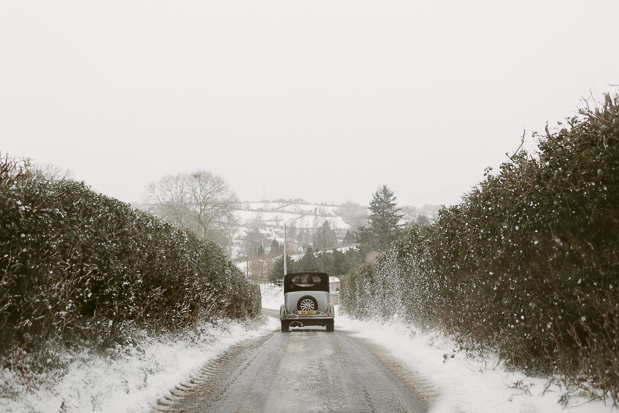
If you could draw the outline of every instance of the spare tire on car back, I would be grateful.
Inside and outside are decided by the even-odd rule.
[[[302,296],[298,301],[297,306],[297,310],[302,311],[315,311],[318,309],[318,305],[316,299],[309,295],[305,295],[307,296]]]

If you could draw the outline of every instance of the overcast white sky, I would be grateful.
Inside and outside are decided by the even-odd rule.
[[[619,78],[619,1],[247,1],[105,1],[16,1],[0,3],[0,152],[70,169],[94,189],[127,202],[139,201],[145,185],[166,175],[205,169],[223,176],[242,200],[302,198],[312,202],[355,202],[367,205],[378,185],[388,184],[402,204],[455,204],[471,184],[480,180],[486,167],[498,167],[518,146],[525,129],[529,148],[536,145],[530,134],[574,114],[583,97],[618,91]]]

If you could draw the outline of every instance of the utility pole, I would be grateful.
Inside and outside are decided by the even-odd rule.
[[[284,249],[283,247],[284,253],[284,277],[287,273],[287,259],[286,254],[287,256],[286,243],[286,232],[287,232],[286,228],[286,223],[284,223]]]

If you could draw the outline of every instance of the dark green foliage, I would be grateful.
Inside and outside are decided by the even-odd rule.
[[[312,272],[312,271],[329,273],[329,275],[340,276],[347,273],[358,266],[363,262],[363,256],[360,250],[356,248],[350,248],[343,251],[338,250],[326,251],[315,253],[309,248],[305,255],[298,261],[294,263],[294,272]],[[289,267],[289,272],[292,272]]]
[[[82,183],[71,181],[47,181],[23,168],[19,172],[19,163],[5,157],[0,159],[0,330],[2,350],[9,350],[18,343],[38,346],[51,337],[69,343],[85,341],[104,346],[114,343],[126,323],[150,330],[181,330],[190,326],[198,320],[222,317],[236,318],[257,315],[260,310],[260,294],[228,260],[218,245],[200,238],[191,232],[178,230],[166,223],[117,200],[95,193]]]
[[[306,252],[301,259],[295,262],[294,266],[295,272],[320,272],[321,268],[320,263],[315,254],[312,247],[308,247]]]
[[[364,251],[381,250],[387,249],[392,242],[398,239],[402,232],[401,226],[399,223],[402,217],[396,205],[396,196],[385,184],[374,193],[369,208],[370,212],[367,225],[360,226],[356,234],[356,238],[361,247]]]
[[[361,260],[360,254],[357,249],[352,249],[348,249],[343,252],[339,250],[335,250],[329,254],[333,257],[330,261],[331,267],[330,267],[324,271],[328,273],[334,275],[342,275],[348,273],[352,269],[359,265],[354,262],[356,257],[360,264]],[[322,255],[326,255],[326,253]]]
[[[604,105],[592,111],[585,110],[568,121],[565,127],[540,139],[538,156],[520,153],[503,165],[497,175],[486,174],[486,179],[457,206],[441,210],[435,224],[412,227],[408,234],[372,264],[367,264],[343,281],[342,302],[356,314],[376,314],[387,317],[397,312],[423,326],[439,327],[455,335],[469,348],[493,348],[513,366],[532,372],[560,374],[571,384],[594,386],[619,401],[619,214],[619,99],[607,97]]]
[[[363,261],[363,256],[359,249],[355,248],[348,248],[343,251],[337,250],[315,253],[309,248],[305,255],[298,261],[294,262],[289,254],[287,260],[287,267],[288,273],[310,271],[325,272],[330,275],[339,276],[347,273],[360,265]],[[275,262],[273,270],[269,275],[269,281],[274,282],[283,278],[283,256]]]
[[[275,261],[272,271],[268,275],[268,279],[272,284],[279,280],[283,280],[284,274],[284,259],[283,255]],[[294,263],[290,255],[287,255],[286,260],[286,264],[288,272],[290,273],[294,272]]]
[[[416,224],[422,226],[426,225],[430,223],[430,219],[427,216],[423,215],[419,215],[416,220]]]

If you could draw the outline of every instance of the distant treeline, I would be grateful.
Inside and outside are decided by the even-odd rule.
[[[17,161],[5,155],[0,157],[0,346],[2,355],[19,345],[25,348],[35,348],[52,339],[71,344],[87,342],[105,347],[118,341],[124,326],[131,325],[151,331],[180,331],[203,319],[252,317],[259,313],[261,307],[259,289],[247,281],[242,273],[229,262],[219,246],[190,232],[176,229],[158,218],[132,208],[127,204],[94,192],[82,183],[66,180],[48,180],[28,166],[27,162]]]
[[[435,224],[413,228],[372,264],[366,264],[343,280],[342,301],[350,313],[387,318],[397,314],[422,327],[439,328],[457,337],[466,349],[496,349],[503,360],[525,371],[558,375],[571,384],[599,389],[619,402],[619,98],[608,96],[597,108],[581,110],[556,131],[547,130],[533,156],[521,151],[503,165],[497,174],[487,173],[485,180],[458,205],[441,211]]]
[[[289,254],[287,257],[286,268],[288,273],[301,272],[324,272],[330,275],[336,276],[340,276],[349,272],[363,263],[364,256],[358,248],[354,247],[345,248],[341,250],[337,250],[314,252],[310,246],[305,254],[298,260],[294,261]],[[282,255],[275,263],[273,268],[268,277],[271,282],[282,279],[284,274],[284,259]]]

